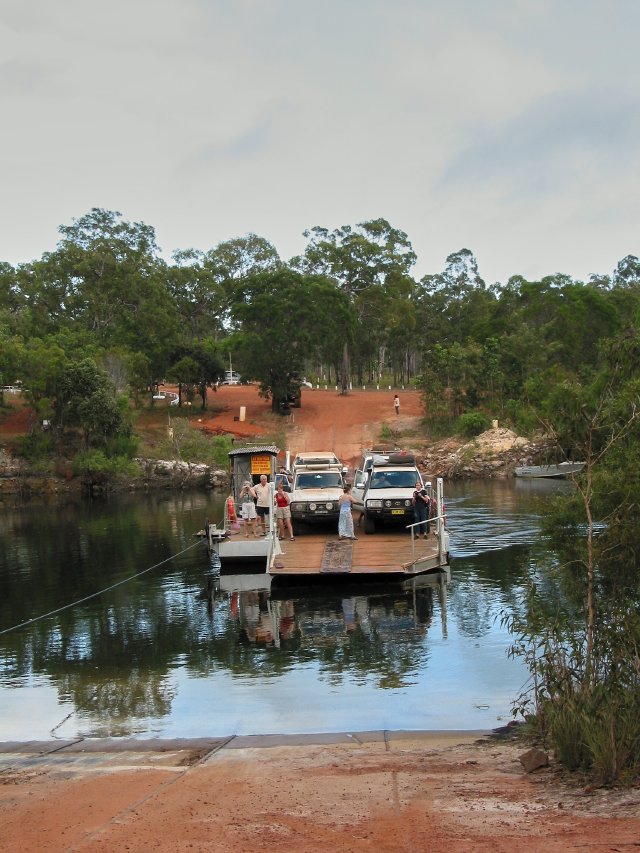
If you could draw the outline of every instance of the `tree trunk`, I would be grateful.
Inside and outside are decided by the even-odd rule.
[[[346,396],[349,392],[349,378],[350,374],[349,351],[348,342],[345,341],[343,348],[341,380],[341,393]]]

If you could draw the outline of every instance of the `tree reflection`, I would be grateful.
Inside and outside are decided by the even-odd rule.
[[[49,514],[40,507],[7,514],[3,521],[6,535],[0,543],[0,571],[0,628],[54,611],[75,599],[79,604],[0,636],[0,677],[5,690],[44,676],[57,690],[61,702],[72,701],[81,729],[93,736],[122,736],[148,729],[149,721],[170,715],[178,686],[173,672],[179,669],[196,678],[214,677],[220,671],[245,679],[276,677],[300,666],[316,665],[319,678],[330,684],[370,682],[383,689],[402,687],[412,682],[429,657],[428,637],[434,611],[433,588],[426,581],[407,587],[306,589],[293,595],[265,589],[217,592],[211,604],[204,595],[208,563],[204,550],[108,590],[96,597],[83,599],[157,563],[189,544],[207,509],[199,505],[192,516],[178,500],[130,501],[123,499],[113,503],[64,506]]]

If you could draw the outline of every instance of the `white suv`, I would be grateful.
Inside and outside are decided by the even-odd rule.
[[[341,464],[310,464],[306,465],[298,463],[294,469],[294,478],[290,506],[293,523],[337,522],[339,514],[338,498],[343,494],[344,486],[343,469]]]
[[[374,533],[377,525],[388,524],[402,524],[406,526],[414,522],[413,497],[417,481],[430,491],[430,484],[424,484],[413,455],[402,451],[396,451],[391,453],[379,454],[372,452],[364,454],[360,467],[356,470],[353,490],[354,508],[364,514],[364,532],[370,534]]]

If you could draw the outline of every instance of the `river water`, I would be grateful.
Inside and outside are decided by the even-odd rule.
[[[265,578],[218,578],[197,533],[206,518],[221,519],[223,498],[212,494],[120,495],[101,501],[61,501],[0,504],[0,741],[84,737],[183,737],[401,729],[485,729],[511,720],[511,705],[529,678],[521,662],[507,658],[510,639],[501,617],[522,608],[528,576],[542,571],[552,558],[538,528],[545,501],[560,485],[539,481],[489,481],[447,484],[445,497],[452,558],[450,584],[425,579],[407,584],[259,589]]]

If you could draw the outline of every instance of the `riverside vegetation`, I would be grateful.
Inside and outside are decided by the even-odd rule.
[[[587,461],[574,492],[550,507],[548,522],[560,568],[532,567],[528,619],[513,625],[513,654],[524,655],[531,669],[532,689],[518,705],[539,736],[547,740],[568,768],[587,767],[607,782],[638,778],[640,763],[640,734],[636,710],[640,705],[640,585],[636,549],[639,522],[640,444],[638,364],[640,360],[640,260],[628,254],[611,274],[596,274],[586,283],[558,273],[533,282],[515,274],[505,283],[485,284],[472,253],[464,248],[448,256],[444,270],[415,280],[410,273],[416,261],[408,236],[381,218],[331,231],[318,226],[305,233],[309,243],[301,255],[284,262],[270,242],[254,234],[222,243],[208,251],[179,250],[169,264],[161,258],[152,226],[127,222],[116,212],[96,209],[60,229],[59,247],[35,261],[15,266],[0,262],[0,386],[20,381],[24,397],[35,416],[32,431],[14,443],[13,450],[44,470],[67,465],[90,481],[131,473],[131,461],[140,451],[141,426],[163,380],[177,385],[179,397],[171,445],[157,450],[184,459],[226,459],[226,438],[205,439],[183,427],[180,416],[187,404],[208,408],[210,390],[223,375],[230,358],[243,377],[258,382],[276,414],[284,411],[302,376],[340,386],[345,394],[355,385],[389,384],[419,388],[424,398],[424,435],[433,440],[458,430],[475,435],[496,419],[525,436],[540,428],[551,438],[559,460],[569,455]],[[547,583],[557,583],[559,605],[552,611],[542,607],[536,589]]]

